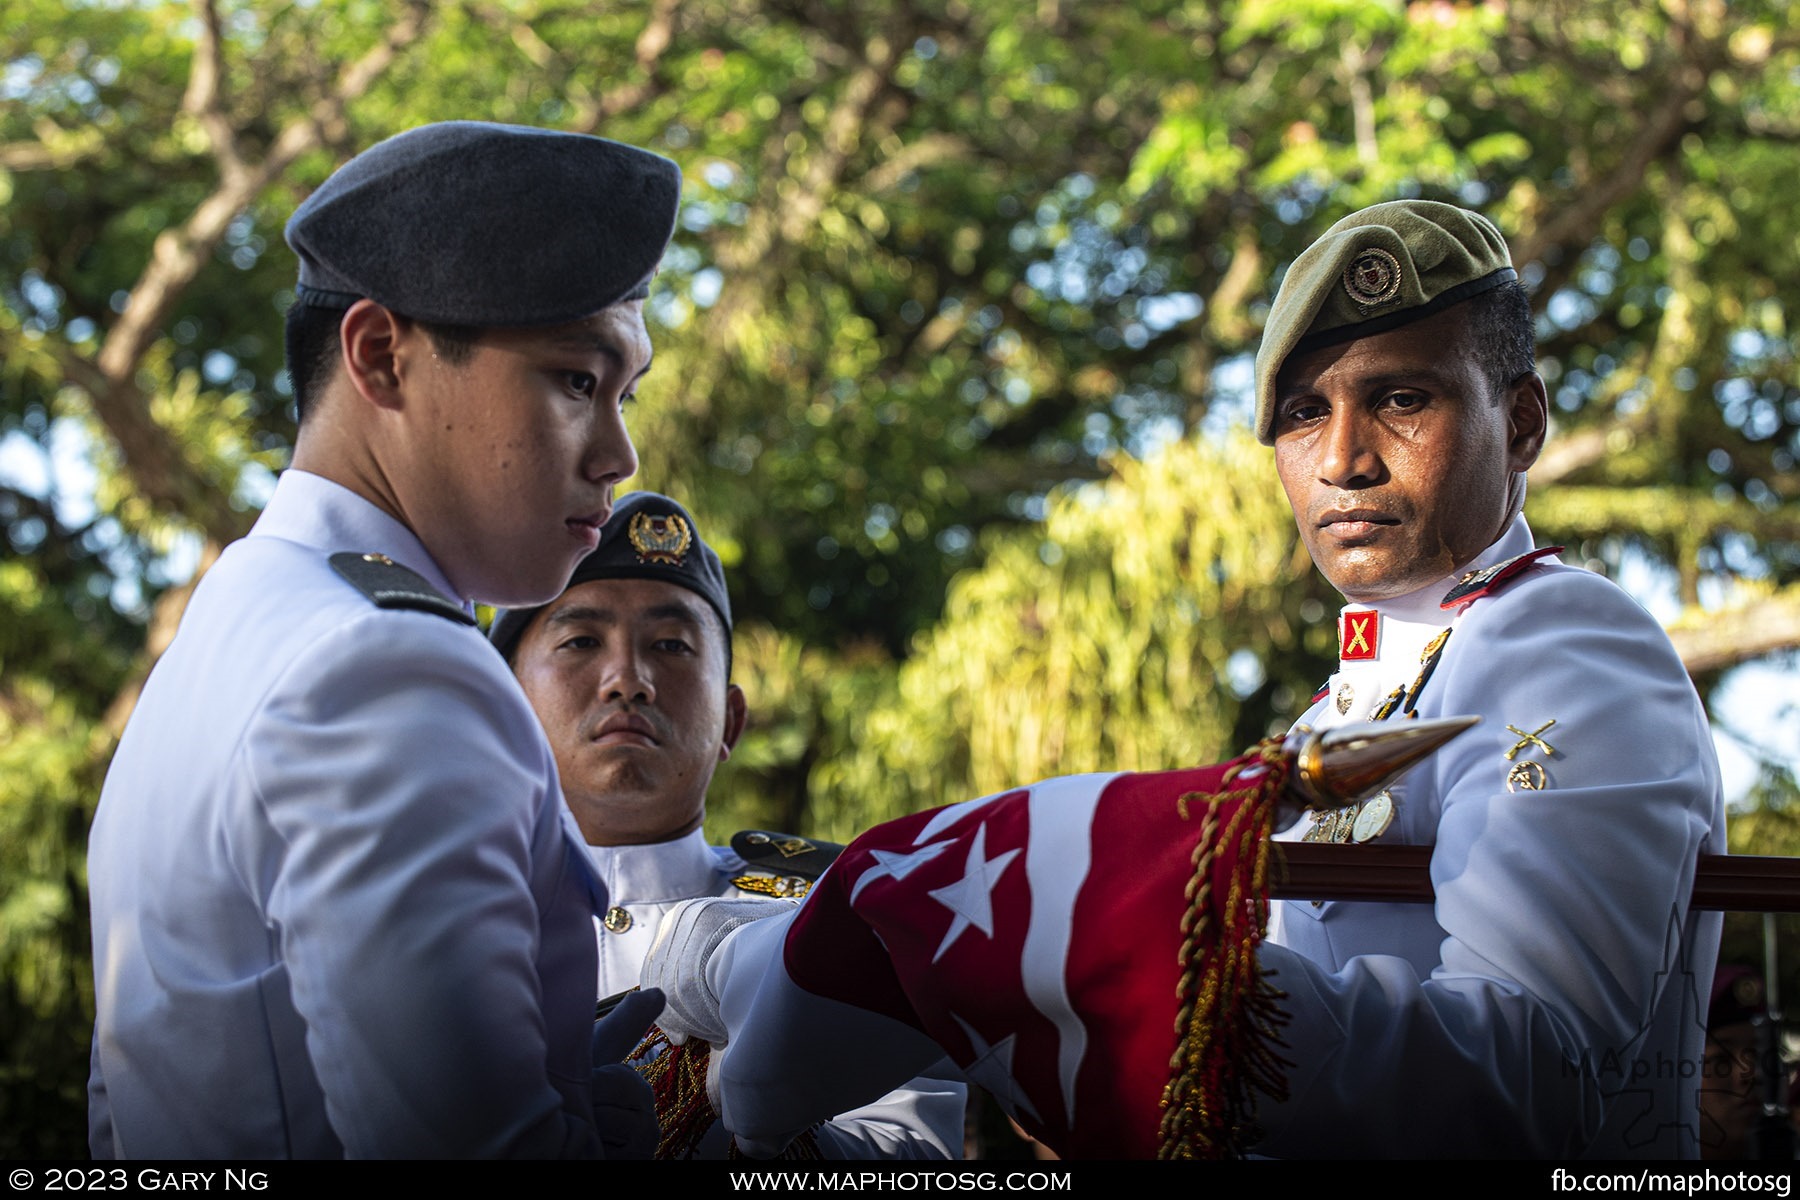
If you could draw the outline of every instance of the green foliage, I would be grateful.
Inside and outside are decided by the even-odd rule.
[[[953,580],[941,623],[918,639],[896,671],[873,651],[837,660],[765,629],[739,632],[737,674],[751,705],[751,731],[715,789],[708,822],[716,834],[781,818],[829,838],[847,840],[870,823],[1057,774],[1111,769],[1158,769],[1215,761],[1236,753],[1240,707],[1261,680],[1233,677],[1295,642],[1296,630],[1281,613],[1281,597],[1297,585],[1292,519],[1275,486],[1233,487],[1227,481],[1269,477],[1266,451],[1241,432],[1222,439],[1174,443],[1142,460],[1120,459],[1107,479],[1058,493],[1040,526],[991,533],[982,565]]]
[[[107,3],[13,0],[0,35],[0,525],[0,948],[4,958],[0,1154],[77,1147],[86,986],[80,841],[113,736],[180,612],[193,565],[244,528],[295,437],[278,327],[294,276],[280,227],[299,200],[355,149],[422,121],[469,116],[597,132],[671,155],[686,173],[681,225],[650,304],[658,361],[632,414],[646,485],[684,498],[727,559],[754,722],[717,786],[713,826],[766,825],[844,837],[877,818],[1061,771],[1189,763],[1230,753],[1296,713],[1329,656],[1332,598],[1296,549],[1263,453],[1234,435],[1266,303],[1287,264],[1322,225],[1366,202],[1414,194],[1485,207],[1506,229],[1539,311],[1540,352],[1558,430],[1534,476],[1530,514],[1540,533],[1611,569],[1633,550],[1674,570],[1693,625],[1719,627],[1749,601],[1800,605],[1800,319],[1800,35],[1786,0],[1647,6],[1620,0],[1413,1],[1249,0],[1076,4],[1063,0],[538,0]],[[1793,845],[1773,799],[1737,823],[1744,848]],[[93,472],[65,494],[28,478],[52,458]],[[1779,648],[1751,628],[1733,662]]]
[[[85,1085],[93,1007],[85,881],[85,834],[102,771],[92,724],[75,716],[75,704],[43,680],[9,680],[0,699],[0,899],[0,1073],[0,1156],[80,1158],[85,1155]]]

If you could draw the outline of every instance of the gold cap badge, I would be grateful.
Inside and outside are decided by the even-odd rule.
[[[654,515],[641,511],[633,515],[627,531],[629,541],[637,552],[640,563],[657,563],[680,567],[693,540],[689,523],[677,514]]]

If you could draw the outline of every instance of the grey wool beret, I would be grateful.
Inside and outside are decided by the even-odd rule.
[[[645,289],[673,232],[681,184],[678,166],[658,155],[593,136],[474,121],[456,121],[422,126],[380,142],[346,163],[301,204],[286,226],[286,240],[300,257],[299,302],[340,309],[365,296],[406,317],[431,323],[480,327],[549,325],[580,319]]]
[[[1491,222],[1477,213],[1438,201],[1401,200],[1373,205],[1340,219],[1294,261],[1284,278],[1267,319],[1255,362],[1256,434],[1264,445],[1273,444],[1275,385],[1280,369],[1290,356],[1398,328],[1516,279],[1505,240]]]
[[[629,494],[619,501],[601,530],[599,544],[574,569],[567,588],[594,580],[640,578],[659,580],[684,587],[705,599],[719,616],[728,639],[732,629],[732,617],[722,566],[717,554],[700,537],[691,515],[678,502],[658,493],[643,491]],[[547,605],[497,611],[489,630],[490,642],[509,659],[528,625]]]

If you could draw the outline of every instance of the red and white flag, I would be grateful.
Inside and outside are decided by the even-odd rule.
[[[1227,1150],[1248,1080],[1233,1077],[1240,1059],[1267,1075],[1272,1012],[1258,994],[1253,951],[1266,922],[1266,837],[1283,766],[1251,755],[1235,763],[1173,772],[1071,776],[899,819],[870,830],[845,850],[788,923],[781,952],[785,978],[764,979],[752,999],[725,999],[733,1034],[721,1075],[726,1123],[740,1133],[775,1088],[784,1094],[778,1126],[811,1091],[822,1104],[840,1103],[860,1085],[871,1097],[904,1082],[918,1067],[917,1055],[870,1053],[875,1047],[935,1043],[1032,1134],[1067,1157],[1152,1158],[1170,1145],[1165,1098],[1178,1048],[1189,1058],[1185,1081],[1170,1103],[1222,1131]],[[1205,866],[1196,876],[1195,849],[1205,843]],[[1197,1004],[1203,1036],[1193,1037]]]

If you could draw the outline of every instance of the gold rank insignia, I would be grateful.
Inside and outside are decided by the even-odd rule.
[[[767,845],[779,852],[785,858],[789,858],[812,851],[817,848],[805,839],[794,835],[771,835],[759,832],[749,834],[746,840],[753,845]]]
[[[771,897],[799,899],[807,896],[813,881],[794,875],[746,875],[732,877],[731,883],[740,890]]]
[[[1553,718],[1529,732],[1509,723],[1505,728],[1520,739],[1504,754],[1504,759],[1512,765],[1504,778],[1508,792],[1543,790],[1549,783],[1545,764],[1530,758],[1519,758],[1519,754],[1541,751],[1546,759],[1558,756],[1557,749],[1544,738],[1544,734],[1558,722]]]
[[[632,518],[627,530],[628,539],[638,555],[640,563],[656,563],[680,567],[692,541],[692,534],[688,523],[678,514],[653,515],[645,511],[639,511]]]
[[[739,888],[771,895],[796,897],[804,895],[811,882],[820,876],[843,849],[840,845],[790,834],[758,830],[748,830],[735,833],[730,840],[731,849],[743,859],[748,868],[769,874],[741,876],[732,880]]]

